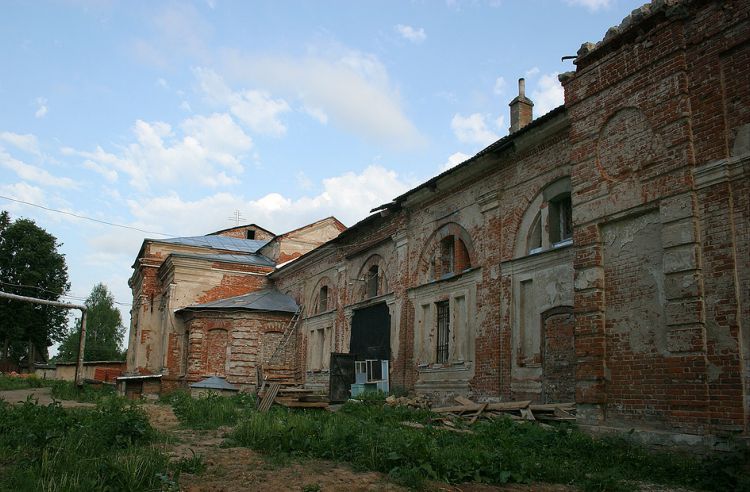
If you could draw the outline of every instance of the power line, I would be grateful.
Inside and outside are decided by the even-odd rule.
[[[67,294],[61,294],[57,292],[37,286],[19,284],[9,283],[11,282],[0,281],[0,284],[16,287],[25,288],[35,289],[41,291],[51,293],[59,296],[79,300],[84,301],[88,298]],[[133,306],[129,303],[125,303],[114,300],[113,301],[115,304],[127,306]]]
[[[177,235],[145,230],[130,226],[110,222],[85,216],[57,209],[51,208],[25,201],[1,195],[0,198],[19,203],[39,208],[44,210],[58,213],[103,224],[111,226],[134,230],[140,232],[148,234],[154,234],[169,237],[175,237]]]

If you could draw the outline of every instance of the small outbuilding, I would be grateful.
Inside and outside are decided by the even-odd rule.
[[[239,388],[226,381],[224,377],[216,376],[210,376],[196,383],[190,385],[191,391],[191,395],[195,397],[204,395],[210,393],[215,393],[224,396],[231,396],[235,394],[239,391]]]

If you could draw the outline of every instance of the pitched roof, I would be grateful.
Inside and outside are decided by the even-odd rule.
[[[293,298],[274,289],[264,289],[244,295],[222,299],[206,303],[188,306],[177,311],[179,312],[186,311],[213,310],[240,310],[263,311],[285,312],[294,313],[298,310],[298,306]]]
[[[242,239],[216,235],[210,235],[208,236],[181,237],[166,239],[148,239],[148,241],[154,242],[206,248],[233,251],[244,253],[254,253],[269,241]]]
[[[253,227],[259,229],[268,233],[273,236],[276,236],[273,232],[258,225],[254,223],[251,223],[243,225],[238,225],[220,230],[207,234],[210,235],[218,235],[224,232],[248,227]]]
[[[275,263],[267,257],[257,253],[248,255],[222,254],[179,253],[171,253],[170,256],[205,260],[248,265],[253,265],[274,267]]]

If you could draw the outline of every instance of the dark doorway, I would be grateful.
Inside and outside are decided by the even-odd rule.
[[[330,366],[329,399],[332,402],[343,402],[350,398],[350,387],[355,381],[355,363],[354,356],[350,354],[336,353],[331,353]]]
[[[357,360],[375,359],[390,360],[390,314],[386,303],[381,303],[370,307],[355,310],[353,314],[350,347],[350,353],[355,355]]]
[[[542,359],[542,387],[544,403],[575,402],[575,368],[576,364],[575,343],[575,326],[573,310],[571,307],[556,307],[544,312],[541,319],[542,323],[543,350]]]

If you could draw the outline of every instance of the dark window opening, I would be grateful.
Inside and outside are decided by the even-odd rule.
[[[453,236],[448,236],[440,242],[440,268],[439,270],[440,278],[454,273],[455,245]]]
[[[572,238],[573,231],[572,222],[572,203],[570,195],[566,194],[549,202],[548,216],[549,226],[549,235],[550,243],[553,244],[568,240]]]
[[[255,230],[246,230],[246,239],[250,240],[254,240],[255,238]]]
[[[377,265],[373,265],[369,270],[366,278],[367,292],[367,297],[370,298],[378,296],[379,271],[379,267]]]
[[[449,303],[450,302],[446,301],[436,303],[437,311],[437,340],[436,363],[444,363],[448,362],[449,350],[450,318]]]
[[[328,286],[324,286],[320,288],[319,295],[318,312],[324,312],[328,310]]]

